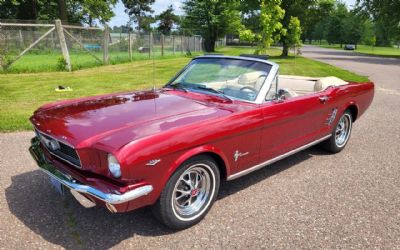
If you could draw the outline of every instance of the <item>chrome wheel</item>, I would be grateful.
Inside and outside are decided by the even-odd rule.
[[[209,165],[203,164],[195,164],[182,173],[175,185],[172,197],[172,205],[174,214],[181,220],[193,220],[202,214],[207,208],[214,194],[215,188],[215,176]]]
[[[346,113],[340,118],[335,131],[335,142],[336,146],[340,148],[345,146],[349,138],[351,130],[352,123],[352,119],[350,115]]]

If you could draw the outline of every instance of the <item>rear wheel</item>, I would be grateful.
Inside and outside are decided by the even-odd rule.
[[[210,209],[216,198],[219,190],[220,178],[219,170],[214,160],[206,156],[197,156],[187,161],[173,174],[162,192],[158,201],[153,208],[153,212],[158,219],[167,226],[173,229],[183,229],[191,226],[201,221]]]
[[[335,153],[337,153],[343,150],[347,144],[348,141],[350,137],[352,128],[352,116],[350,111],[346,110],[340,118],[334,129],[330,138],[322,144],[323,148],[330,152]]]

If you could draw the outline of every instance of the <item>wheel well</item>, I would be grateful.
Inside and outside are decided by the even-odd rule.
[[[225,163],[223,159],[218,154],[211,152],[206,152],[208,153],[203,153],[199,155],[205,155],[210,157],[215,160],[220,171],[220,175],[221,179],[226,179],[227,177],[227,172]]]
[[[356,121],[358,114],[358,109],[356,105],[351,105],[346,109],[349,110],[351,113],[353,122]]]

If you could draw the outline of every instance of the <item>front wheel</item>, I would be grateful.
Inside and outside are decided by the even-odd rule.
[[[334,129],[330,138],[322,144],[323,148],[332,153],[337,153],[343,150],[347,143],[350,137],[352,128],[352,115],[350,111],[346,110],[340,118]]]
[[[219,190],[220,178],[219,170],[214,160],[206,156],[197,156],[185,162],[170,178],[161,194],[159,199],[153,208],[153,212],[158,219],[167,226],[173,229],[183,229],[191,226],[202,220],[211,207],[217,196]]]

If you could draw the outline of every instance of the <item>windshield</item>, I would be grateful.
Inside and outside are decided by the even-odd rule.
[[[173,81],[168,86],[190,90],[200,91],[223,96],[227,98],[232,98],[249,101],[255,101],[267,77],[272,66],[268,64],[256,61],[235,59],[219,58],[200,58],[192,61],[188,67]]]

